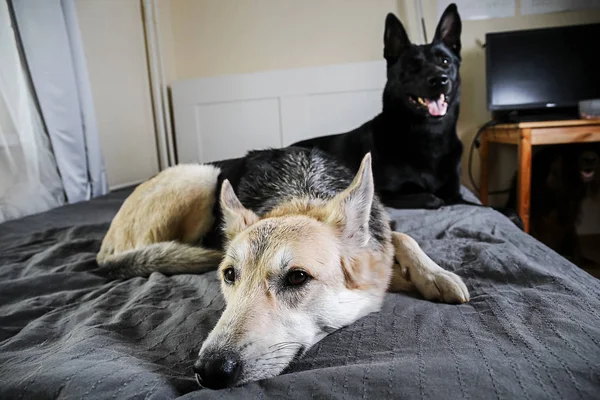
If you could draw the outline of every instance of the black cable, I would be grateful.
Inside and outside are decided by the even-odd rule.
[[[471,184],[476,190],[476,191],[480,193],[480,189],[476,183],[474,177],[473,178],[472,163],[473,154],[475,147],[479,150],[480,144],[479,138],[484,131],[488,128],[493,126],[497,124],[498,122],[494,120],[490,120],[480,127],[475,135],[471,144],[468,161],[468,172]],[[500,190],[488,192],[488,195],[493,195],[502,194],[510,192],[510,188],[508,189]]]

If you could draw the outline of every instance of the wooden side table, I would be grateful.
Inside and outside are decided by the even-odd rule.
[[[512,124],[501,124],[487,128],[481,135],[481,144],[480,148],[481,164],[480,199],[484,205],[488,205],[488,179],[489,167],[488,163],[489,143],[513,144],[518,146],[517,198],[517,210],[524,223],[525,231],[529,233],[531,171],[532,167],[532,146],[539,145],[591,142],[600,142],[600,120],[560,120],[558,121],[527,122]]]

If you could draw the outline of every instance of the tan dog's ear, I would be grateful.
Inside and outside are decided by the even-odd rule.
[[[369,240],[369,222],[374,195],[374,186],[371,163],[371,155],[369,152],[363,159],[358,172],[354,179],[348,188],[334,197],[327,206],[329,214],[328,222],[334,224],[340,228],[343,240],[347,245],[363,247]]]
[[[239,200],[234,191],[233,188],[228,180],[224,180],[222,184],[220,196],[220,204],[223,215],[224,227],[224,231],[228,240],[232,239],[239,233],[258,221],[259,217],[252,211],[245,208]]]

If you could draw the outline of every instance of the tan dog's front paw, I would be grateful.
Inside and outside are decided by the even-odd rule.
[[[453,273],[440,268],[439,270],[425,274],[419,277],[413,277],[414,284],[422,295],[429,300],[437,300],[446,303],[465,303],[469,301],[469,293],[467,287],[459,276]]]
[[[394,232],[392,238],[392,242],[395,248],[395,254],[399,264],[395,264],[395,268],[399,268],[398,272],[391,281],[391,288],[402,290],[407,288],[412,284],[427,300],[436,300],[447,303],[464,303],[469,301],[469,293],[467,287],[459,276],[442,268],[426,255],[415,240],[406,234]]]

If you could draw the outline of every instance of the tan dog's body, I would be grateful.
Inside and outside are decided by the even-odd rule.
[[[455,303],[468,301],[468,291],[458,276],[441,268],[431,260],[409,236],[391,231],[387,214],[374,194],[370,155],[366,156],[356,177],[350,182],[349,172],[318,151],[289,149],[250,153],[236,176],[228,165],[221,170],[210,166],[178,166],[165,171],[137,188],[125,202],[110,227],[98,256],[99,265],[116,276],[148,275],[152,270],[167,273],[199,273],[214,268],[216,259],[221,260],[219,271],[227,306],[219,321],[202,346],[195,368],[196,376],[203,386],[214,388],[237,385],[279,374],[292,360],[328,334],[380,308],[385,292],[417,290],[426,298]],[[213,250],[197,246],[212,231],[223,232],[223,243]],[[228,174],[236,182],[239,200],[231,186]],[[220,181],[220,202],[214,207]],[[222,218],[222,224],[214,222]]]

